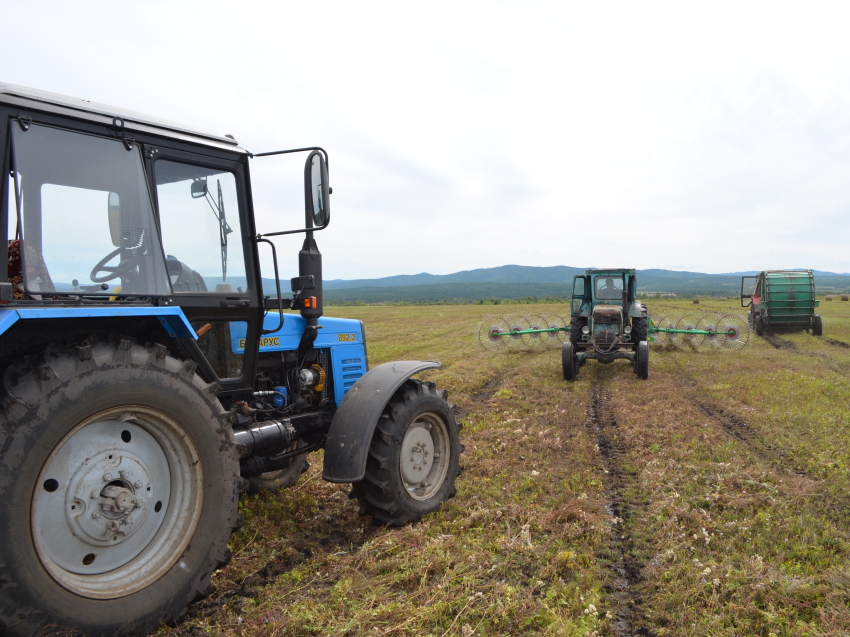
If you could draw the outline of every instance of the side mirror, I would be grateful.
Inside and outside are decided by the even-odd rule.
[[[206,196],[207,192],[207,183],[206,179],[200,179],[192,182],[191,187],[191,194],[192,198],[202,198]]]
[[[321,229],[328,225],[330,216],[329,203],[328,171],[323,155],[318,151],[313,151],[308,157],[305,167],[305,201],[307,221],[307,227]]]
[[[108,221],[112,244],[118,248],[121,244],[121,233],[120,204],[119,195],[114,192],[110,192],[108,196]]]

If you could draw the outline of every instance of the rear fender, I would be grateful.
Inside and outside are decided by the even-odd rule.
[[[440,368],[442,363],[435,361],[395,361],[380,365],[370,370],[355,383],[345,396],[331,423],[325,446],[323,480],[336,483],[353,483],[362,480],[365,474],[368,451],[379,418],[390,399],[406,380],[415,374],[427,369]]]

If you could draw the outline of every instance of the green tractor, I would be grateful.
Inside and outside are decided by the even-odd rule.
[[[648,316],[646,307],[638,302],[636,296],[636,274],[634,269],[588,269],[585,274],[575,276],[571,306],[570,338],[562,346],[563,379],[571,381],[576,379],[580,366],[592,359],[607,365],[617,359],[627,359],[632,362],[633,368],[639,378],[647,380],[649,373],[649,352],[647,340]]]

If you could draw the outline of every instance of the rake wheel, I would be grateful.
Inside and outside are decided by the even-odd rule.
[[[489,317],[483,320],[478,331],[478,339],[483,348],[490,351],[496,351],[508,349],[508,335],[510,330],[507,322],[502,317]]]
[[[548,332],[541,332],[537,333],[525,334],[522,337],[524,343],[530,350],[543,350],[547,345],[543,338],[548,336]],[[536,315],[530,315],[527,319],[531,330],[542,330],[547,328],[547,324],[545,319]]]
[[[527,318],[523,316],[511,316],[506,319],[509,328],[508,345],[508,349],[515,351],[521,350],[525,348],[525,343],[522,334],[515,334],[518,332],[531,329],[530,324]]]
[[[746,320],[740,317],[732,315],[725,315],[718,322],[718,340],[721,348],[739,350],[746,346],[749,340],[751,332]]]
[[[696,349],[702,346],[705,339],[705,335],[695,333],[691,334],[685,333],[680,333],[678,342],[683,345]],[[697,326],[700,321],[699,317],[692,315],[686,315],[677,322],[676,330],[698,330]]]
[[[697,324],[696,329],[711,332],[705,336],[704,334],[705,341],[708,345],[714,348],[720,348],[721,346],[718,335],[718,324],[721,317],[713,314],[709,314],[701,318]]]
[[[549,329],[556,329],[559,331],[549,332],[545,334],[544,343],[551,348],[559,348],[564,341],[567,340],[568,328],[567,322],[561,316],[550,316],[544,319],[546,324]]]

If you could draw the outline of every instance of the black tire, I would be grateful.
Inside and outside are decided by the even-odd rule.
[[[248,478],[249,486],[248,492],[252,494],[267,490],[278,490],[291,487],[296,483],[302,474],[308,470],[310,466],[307,453],[291,458],[287,467],[283,469],[264,473]],[[293,451],[307,444],[300,440],[289,446],[286,451]]]
[[[647,318],[643,317],[632,319],[632,331],[631,333],[632,339],[635,344],[635,348],[637,349],[638,343],[647,341],[648,328],[647,323]]]
[[[229,561],[228,538],[242,523],[237,502],[248,483],[239,476],[239,461],[227,415],[216,398],[217,385],[204,383],[194,372],[196,365],[171,358],[163,345],[141,347],[126,339],[103,340],[77,347],[48,347],[41,358],[27,357],[5,369],[0,407],[0,539],[0,631],[3,635],[80,634],[92,637],[147,635],[163,624],[173,624],[182,618],[188,604],[210,591],[210,574]],[[65,511],[79,506],[82,514]],[[84,491],[96,483],[100,490]]]
[[[755,319],[755,324],[754,328],[757,335],[760,336],[764,336],[765,331],[764,324],[761,314],[756,314]]]
[[[819,315],[815,315],[813,322],[812,334],[816,336],[821,336],[823,332],[822,320]]]
[[[578,345],[581,341],[582,333],[582,328],[587,325],[588,321],[587,317],[572,317],[570,325],[570,340],[574,345]]]
[[[649,375],[649,347],[648,342],[642,341],[638,343],[636,351],[635,371],[639,379],[648,379]]]
[[[577,360],[573,343],[569,341],[562,344],[562,368],[564,380],[571,381],[576,380],[579,366]]]
[[[445,390],[438,391],[433,383],[408,379],[392,397],[381,415],[371,441],[364,480],[354,484],[350,497],[359,500],[361,514],[370,516],[379,523],[400,526],[417,521],[423,516],[439,509],[443,502],[456,495],[455,481],[460,472],[459,458],[463,448],[459,439],[460,426],[456,421]],[[403,451],[405,446],[412,446],[406,455]],[[444,459],[440,464],[434,459]]]

